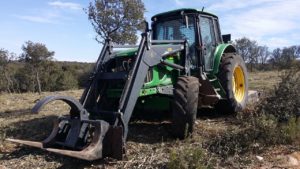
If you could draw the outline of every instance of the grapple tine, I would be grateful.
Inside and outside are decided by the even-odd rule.
[[[80,151],[65,150],[52,148],[45,148],[45,150],[59,154],[77,158],[90,161],[99,159],[103,157],[103,140],[106,134],[110,127],[108,123],[104,121],[94,121],[93,124],[95,128],[94,134],[91,142],[87,147]]]
[[[52,148],[44,147],[44,145],[49,143],[51,144],[55,142],[55,137],[57,133],[58,129],[58,124],[56,121],[55,124],[56,124],[53,129],[52,132],[48,138],[41,142],[23,140],[15,139],[11,139],[9,138],[5,140],[10,141],[12,142],[26,145],[42,149],[51,152],[59,154],[77,158],[90,161],[99,159],[103,157],[103,140],[110,127],[109,123],[106,122],[102,120],[98,120],[91,123],[94,126],[94,130],[92,139],[90,144],[82,150],[78,151],[72,150],[67,150],[56,148]]]
[[[123,130],[122,126],[110,126],[110,123],[104,120],[90,120],[88,112],[85,109],[80,103],[72,98],[65,96],[49,96],[42,99],[33,107],[32,111],[38,113],[42,107],[48,103],[56,100],[60,100],[68,104],[71,108],[69,116],[65,116],[61,117],[54,121],[53,129],[51,133],[46,139],[41,142],[7,138],[6,140],[12,142],[26,145],[44,150],[58,154],[64,155],[90,161],[99,159],[105,156],[110,156],[118,159],[122,159],[123,151]]]
[[[14,139],[8,138],[4,140],[8,141],[21,144],[27,145],[32,147],[41,148],[41,150],[44,146],[44,144],[48,144],[52,142],[53,142],[54,139],[58,131],[59,127],[58,128],[59,122],[58,120],[54,120],[53,128],[51,133],[46,139],[41,142],[34,141],[30,141],[17,139]]]
[[[39,148],[43,148],[43,144],[41,142],[31,141],[24,140],[14,139],[8,138],[4,140],[8,141],[21,144],[27,145],[33,147]]]

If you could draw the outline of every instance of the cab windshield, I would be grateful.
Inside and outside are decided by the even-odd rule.
[[[188,26],[184,23],[182,18],[174,20],[161,21],[155,24],[153,40],[184,40],[186,39],[188,41],[189,45],[193,45],[195,42],[195,25],[194,21],[192,17],[189,17],[188,20]]]
[[[189,56],[191,65],[191,69],[193,69],[197,67],[197,59],[195,51],[195,45],[196,31],[195,21],[193,17],[189,17],[188,20],[188,24],[184,23],[182,18],[171,20],[161,21],[155,24],[154,29],[153,27],[154,32],[153,39],[156,40],[187,40],[189,47]]]

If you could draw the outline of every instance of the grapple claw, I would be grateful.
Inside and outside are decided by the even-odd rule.
[[[7,141],[9,141],[34,147],[59,154],[77,158],[90,161],[99,159],[105,156],[112,156],[121,160],[122,156],[123,145],[122,134],[122,127],[115,126],[111,126],[107,121],[103,120],[89,120],[87,111],[83,107],[80,102],[70,97],[64,96],[49,96],[42,99],[33,107],[32,112],[38,113],[43,106],[50,102],[56,100],[60,100],[68,104],[71,108],[70,115],[61,117],[54,121],[53,129],[51,133],[46,139],[41,142],[15,139],[8,138]]]
[[[75,149],[82,149],[80,150],[59,149],[62,148],[71,148],[69,147],[65,147],[66,142],[62,142],[59,137],[60,131],[61,133],[62,126],[58,125],[63,123],[59,122],[61,123],[55,123],[56,125],[54,127],[50,136],[43,141],[42,142],[30,141],[15,139],[11,139],[9,138],[5,140],[9,141],[26,145],[38,148],[40,148],[47,151],[59,154],[77,158],[90,161],[99,159],[103,157],[103,142],[104,138],[110,127],[110,125],[106,122],[102,120],[94,120],[96,121],[83,122],[83,124],[87,124],[87,123],[92,126],[93,130],[92,137],[89,144],[84,147],[80,148],[79,147],[75,147]],[[71,130],[67,133],[71,133],[72,131]],[[77,138],[79,138],[78,135]]]

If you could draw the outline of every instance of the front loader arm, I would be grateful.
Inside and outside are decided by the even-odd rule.
[[[148,70],[152,67],[159,64],[167,65],[172,67],[172,66],[176,69],[180,69],[185,72],[185,67],[175,64],[169,64],[164,60],[166,56],[168,56],[182,51],[187,49],[187,42],[183,40],[181,41],[155,41],[149,42],[150,35],[149,37],[149,32],[142,33],[142,38],[138,50],[135,63],[132,69],[129,74],[123,91],[119,102],[119,106],[118,111],[121,115],[121,118],[124,130],[124,134],[123,139],[126,140],[128,132],[128,125],[134,108],[139,95],[139,93],[144,83]],[[158,43],[162,45],[152,45]],[[169,45],[164,45],[163,43],[167,43]]]
[[[113,46],[109,38],[106,42],[102,50],[90,79],[88,87],[85,90],[79,102],[69,97],[61,96],[49,96],[39,101],[32,110],[37,113],[44,105],[55,100],[60,100],[68,104],[71,108],[68,116],[63,116],[57,119],[54,123],[53,129],[49,137],[41,142],[30,141],[14,139],[5,139],[14,142],[40,148],[44,150],[56,153],[86,160],[94,160],[109,156],[118,159],[122,159],[124,147],[128,132],[128,125],[134,108],[148,71],[153,66],[160,64],[172,67],[181,71],[187,75],[186,67],[187,63],[185,59],[180,65],[168,62],[164,59],[168,56],[185,50],[185,56],[188,48],[186,41],[154,41],[150,42],[150,35],[149,30],[144,32],[138,48],[138,51],[135,57],[135,62],[128,74],[124,76],[118,72],[113,72],[114,76],[108,77],[105,66],[109,59],[115,57],[113,51]],[[120,98],[117,112],[106,111],[98,108],[103,93],[107,89],[105,85],[109,84],[110,80],[119,80],[123,81],[125,76],[126,82],[122,94]]]

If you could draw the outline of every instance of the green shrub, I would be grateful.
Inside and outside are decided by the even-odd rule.
[[[191,148],[193,147],[189,147],[182,150],[172,150],[169,156],[169,163],[167,164],[167,168],[172,169],[202,169],[207,168],[205,165],[205,156],[204,151],[201,147],[197,147]]]
[[[275,89],[270,93],[268,97],[264,98],[261,102],[257,107],[256,112],[258,114],[270,114],[274,116],[279,120],[282,121],[286,121],[290,118],[295,117],[300,111],[300,68],[294,68],[296,69],[291,69],[286,71],[281,77],[281,81]]]
[[[299,144],[300,136],[300,120],[296,118],[292,118],[288,120],[288,123],[285,123],[281,128],[282,137],[284,138],[287,143],[295,143]]]
[[[216,154],[223,159],[234,156],[250,152],[253,153],[259,153],[270,146],[281,144],[288,144],[299,143],[300,135],[300,119],[297,118],[300,114],[300,68],[296,68],[290,70],[282,75],[280,84],[271,91],[271,93],[261,100],[254,108],[238,114],[237,118],[241,126],[239,129],[229,129],[224,133],[216,137],[205,144],[205,147],[212,153]]]

